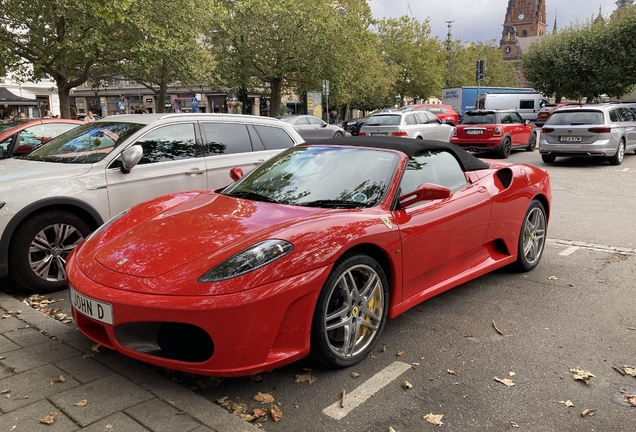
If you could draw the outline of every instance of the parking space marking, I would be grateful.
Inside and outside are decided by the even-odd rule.
[[[341,401],[336,402],[323,410],[324,414],[336,420],[340,420],[355,408],[364,402],[385,386],[398,377],[407,370],[411,368],[411,365],[397,361],[385,368],[366,381],[350,393],[345,396],[344,407],[341,407]]]
[[[576,246],[571,246],[558,254],[562,256],[567,256],[580,249],[580,247]]]
[[[554,239],[548,238],[545,243],[558,246],[575,246],[584,249],[597,251],[611,253],[617,253],[625,255],[636,255],[636,249],[616,246],[603,245],[586,242],[578,241],[574,241],[559,239]]]

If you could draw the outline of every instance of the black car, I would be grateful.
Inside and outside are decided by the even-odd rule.
[[[359,135],[360,129],[365,123],[368,119],[368,117],[362,117],[358,118],[349,120],[342,123],[342,127],[348,132],[355,136]]]

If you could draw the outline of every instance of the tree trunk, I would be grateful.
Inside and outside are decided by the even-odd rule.
[[[282,88],[282,79],[276,78],[270,81],[271,90],[270,101],[270,106],[269,117],[276,117],[280,115],[281,100]]]
[[[165,113],[165,103],[167,92],[168,83],[162,82],[159,87],[159,95],[157,100],[155,101],[156,105],[156,113]]]
[[[558,92],[556,93],[555,94],[555,103],[558,103],[562,101],[563,95]]]
[[[57,78],[56,81],[58,92],[60,112],[60,117],[66,119],[70,119],[70,103],[69,98],[70,88],[68,81],[64,78]]]

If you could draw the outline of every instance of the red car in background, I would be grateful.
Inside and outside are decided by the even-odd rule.
[[[513,148],[521,147],[528,151],[535,151],[538,136],[529,120],[523,120],[519,113],[513,110],[478,110],[468,112],[464,115],[460,124],[454,130],[449,142],[466,150],[473,151],[496,151],[499,158],[507,159]]]
[[[35,119],[16,119],[9,121],[0,122],[0,159],[24,155],[61,134],[80,125],[84,124],[84,122],[77,120],[49,118],[39,118]]]
[[[571,105],[579,105],[579,102],[558,102],[560,103],[549,104],[545,105],[537,114],[537,119],[535,123],[537,127],[542,127],[554,111],[564,106]]]
[[[434,114],[442,121],[452,126],[456,126],[459,122],[459,116],[453,109],[450,105],[434,104],[414,104],[402,108],[403,111],[418,111],[423,110],[428,111]]]

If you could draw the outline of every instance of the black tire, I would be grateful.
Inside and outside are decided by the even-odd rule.
[[[388,306],[389,284],[382,267],[370,256],[359,253],[345,254],[335,265],[326,281],[318,299],[313,317],[311,333],[311,356],[327,366],[339,368],[350,366],[359,362],[374,348],[386,323]],[[366,288],[360,292],[358,288]]]
[[[416,139],[423,140],[423,137],[421,136],[417,136]]]
[[[547,218],[546,211],[542,203],[537,200],[532,200],[527,210],[522,223],[518,241],[517,260],[513,265],[516,271],[526,272],[535,268],[538,264],[542,256],[545,246],[547,230]]]
[[[498,158],[505,159],[509,157],[511,153],[511,149],[512,145],[510,137],[505,137],[502,141],[498,150],[497,153]]]
[[[551,154],[543,154],[541,156],[544,163],[552,163],[556,160],[556,156]]]
[[[608,158],[609,164],[617,166],[617,165],[621,165],[624,159],[625,153],[625,141],[621,140],[617,149],[617,153],[613,156]]]
[[[338,131],[338,132],[335,133],[333,137],[334,138],[339,138],[344,136],[343,133],[342,133]]]
[[[530,138],[528,144],[525,151],[532,152],[536,149],[537,141],[537,134],[534,132],[532,132],[530,136]]]
[[[12,279],[19,285],[24,288],[37,293],[48,293],[64,289],[66,285],[66,274],[65,265],[66,259],[70,253],[91,231],[87,223],[76,215],[63,211],[49,211],[36,215],[24,221],[15,232],[10,247],[9,261]]]

